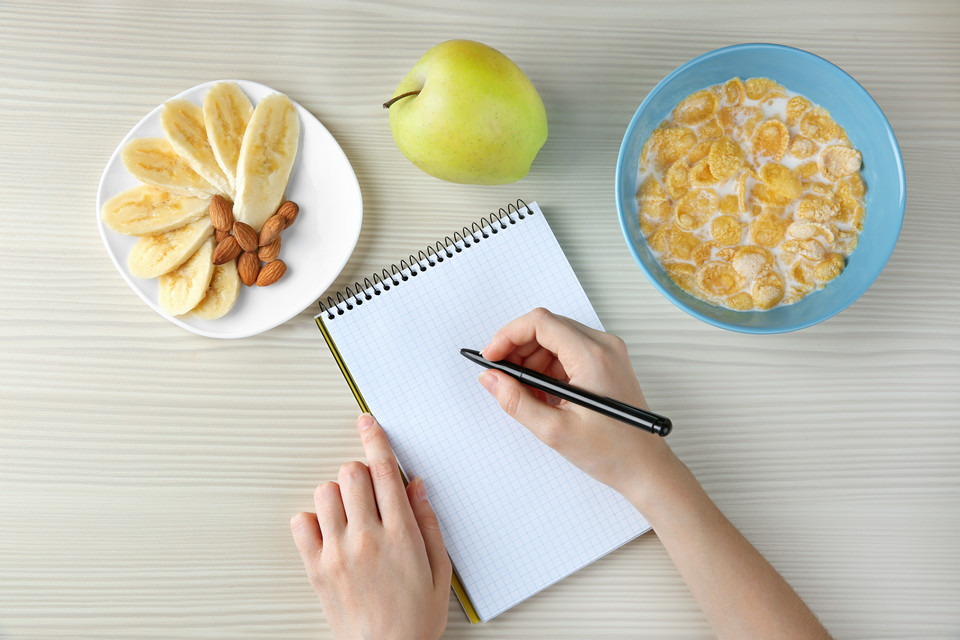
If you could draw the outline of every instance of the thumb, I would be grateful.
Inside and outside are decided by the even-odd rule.
[[[481,374],[479,380],[482,386],[495,397],[501,408],[509,415],[526,427],[540,440],[552,447],[556,446],[565,416],[563,410],[550,405],[536,397],[529,388],[511,376],[492,370],[488,370]]]
[[[414,515],[424,541],[427,557],[431,569],[434,585],[445,589],[449,588],[451,578],[452,566],[443,541],[442,534],[437,517],[426,497],[422,478],[418,477],[408,484],[407,493]]]

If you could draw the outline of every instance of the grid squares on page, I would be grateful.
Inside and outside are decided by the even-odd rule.
[[[481,619],[489,619],[647,530],[647,523],[621,496],[585,475],[500,410],[494,399],[476,382],[481,369],[458,354],[460,347],[482,348],[500,326],[540,305],[596,328],[602,326],[540,211],[532,204],[533,214],[404,281],[397,287],[325,323],[374,415],[383,425],[407,475],[423,477],[431,503],[438,515],[449,554]]]

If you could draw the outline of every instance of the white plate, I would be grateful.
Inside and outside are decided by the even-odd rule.
[[[301,129],[298,154],[286,189],[286,198],[299,204],[300,210],[297,220],[283,235],[281,256],[289,270],[278,283],[265,288],[242,287],[238,301],[230,313],[218,320],[204,320],[191,315],[171,316],[158,305],[158,279],[140,279],[131,275],[127,266],[127,257],[138,238],[121,235],[105,227],[100,218],[103,203],[117,193],[141,183],[124,169],[119,152],[130,139],[142,137],[164,137],[160,122],[161,104],[140,121],[120,143],[107,164],[100,181],[97,197],[97,225],[108,253],[124,280],[147,305],[170,322],[199,335],[218,338],[241,338],[261,333],[282,324],[316,301],[334,281],[351,255],[359,236],[362,220],[362,201],[358,181],[346,156],[334,138],[316,118],[300,105],[293,102],[300,116]],[[258,83],[233,79],[255,104],[275,90]],[[187,99],[201,106],[206,92],[217,80],[195,86],[174,97]]]

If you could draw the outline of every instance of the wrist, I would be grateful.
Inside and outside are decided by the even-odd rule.
[[[630,501],[649,521],[656,516],[660,509],[668,505],[670,501],[664,497],[678,490],[682,491],[692,482],[697,483],[688,468],[680,461],[660,436],[646,436],[646,441],[641,443],[640,451],[629,462],[632,468],[630,473],[616,489]]]

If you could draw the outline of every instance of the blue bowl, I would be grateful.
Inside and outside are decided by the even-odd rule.
[[[901,154],[894,133],[878,105],[861,85],[837,66],[809,52],[780,45],[755,43],[731,46],[703,54],[680,66],[657,84],[639,106],[626,131],[618,157],[616,179],[616,199],[621,227],[631,253],[651,283],[677,307],[708,324],[743,333],[781,333],[801,329],[828,319],[846,308],[867,290],[882,271],[898,240],[905,208],[905,177]],[[639,159],[645,141],[660,122],[669,117],[674,107],[691,92],[735,78],[768,77],[829,110],[834,119],[844,128],[852,144],[863,153],[862,175],[866,185],[864,226],[857,246],[840,276],[798,302],[764,311],[737,312],[707,303],[683,291],[669,277],[648,248],[639,227],[636,197]]]

